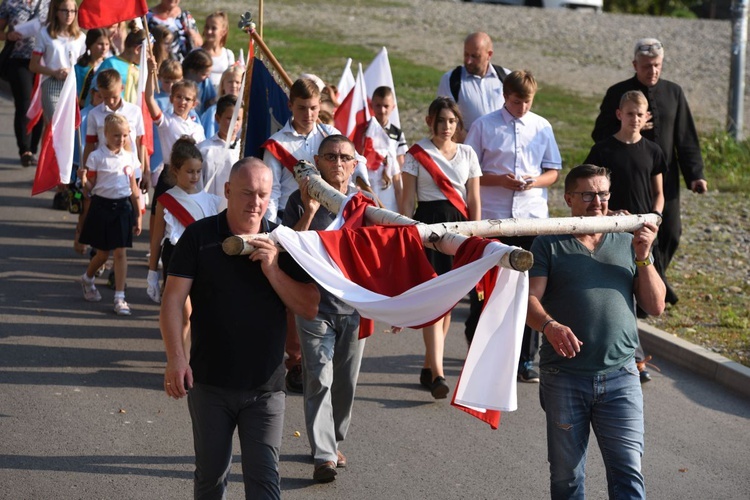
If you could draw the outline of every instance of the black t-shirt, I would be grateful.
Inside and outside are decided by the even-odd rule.
[[[276,391],[283,389],[284,367],[283,363],[286,334],[286,308],[263,273],[260,263],[250,261],[248,256],[228,256],[222,249],[222,241],[233,234],[228,229],[226,210],[215,216],[204,218],[190,225],[185,231],[175,248],[169,264],[168,275],[193,279],[190,295],[192,305],[191,326],[192,341],[190,362],[195,382],[231,389]],[[287,253],[279,253],[279,267],[294,280],[307,283],[313,281]],[[264,233],[272,230],[277,225],[264,220]]]
[[[653,176],[666,173],[666,162],[661,148],[655,143],[643,137],[637,143],[627,144],[618,140],[613,135],[594,145],[584,163],[608,168],[611,172],[611,196],[608,206],[610,210],[627,210],[633,214],[640,214],[652,212],[653,207],[653,195],[651,181]]]

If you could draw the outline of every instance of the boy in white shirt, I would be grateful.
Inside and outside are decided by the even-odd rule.
[[[219,211],[225,210],[227,203],[224,193],[224,185],[228,180],[231,166],[239,160],[240,149],[236,137],[242,121],[242,110],[240,110],[233,132],[229,133],[233,111],[237,101],[235,96],[227,94],[221,97],[217,103],[215,118],[219,126],[218,132],[198,145],[199,150],[203,158],[202,180],[199,188],[209,193],[219,196],[221,200]],[[226,148],[228,136],[232,142]]]
[[[503,94],[505,101],[503,108],[480,117],[472,125],[464,142],[476,151],[483,175],[480,182],[482,214],[486,219],[529,218],[548,218],[547,187],[555,183],[563,163],[550,123],[542,117],[530,111],[537,88],[536,80],[529,71],[512,71],[503,81]],[[519,366],[518,379],[524,382],[539,383],[539,375],[533,367],[534,359],[538,351],[538,333],[525,327]],[[471,293],[471,311],[466,323],[466,338],[471,342],[481,308],[476,293]],[[503,243],[518,246],[530,251],[534,236],[526,237],[502,238]]]

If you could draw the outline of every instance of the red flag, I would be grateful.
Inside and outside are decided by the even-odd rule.
[[[334,126],[346,136],[351,139],[353,139],[356,126],[359,124],[365,124],[369,121],[371,116],[361,64],[360,65],[354,88],[349,93],[334,114]]]
[[[49,190],[60,184],[69,184],[72,172],[75,137],[75,131],[80,125],[80,110],[78,106],[75,71],[70,71],[65,81],[52,119],[45,128],[40,155],[32,190],[32,196]]]
[[[127,21],[144,16],[148,11],[146,0],[127,0],[123,2],[117,2],[102,0],[83,0],[79,6],[78,17],[78,21],[80,28],[89,29],[108,27],[116,23]]]

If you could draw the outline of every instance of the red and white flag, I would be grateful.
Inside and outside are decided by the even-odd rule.
[[[38,73],[35,75],[33,84],[31,101],[26,113],[26,117],[28,118],[26,129],[27,134],[31,134],[33,129],[41,119],[43,115],[43,111],[41,97],[41,83],[43,79],[42,75]]]
[[[361,64],[360,64],[354,88],[349,93],[337,109],[334,115],[334,126],[344,135],[353,140],[355,128],[359,124],[365,124],[369,121],[371,116]]]
[[[386,160],[390,156],[391,141],[384,129],[374,118],[370,118],[369,122],[357,125],[354,132],[352,140],[358,153],[365,157],[367,161],[367,168],[374,171],[378,169]],[[389,161],[395,161],[395,153],[392,160]]]
[[[414,227],[369,227],[358,229],[354,236],[342,237],[336,229],[342,226],[343,218],[340,214],[328,230],[297,232],[281,225],[271,234],[314,279],[330,293],[358,310],[363,317],[381,321],[389,325],[419,327],[432,323],[451,309],[492,269],[494,289],[490,290],[456,390],[452,404],[497,428],[501,411],[515,411],[517,407],[516,378],[528,297],[527,274],[496,267],[504,254],[515,249],[495,241],[469,239],[480,245],[462,245],[456,260],[463,260],[465,264],[439,276],[412,272],[422,268],[419,260],[425,258],[420,238],[413,234]],[[394,275],[392,265],[403,265]],[[390,279],[395,275],[406,277],[398,280]],[[394,283],[399,281],[401,288],[393,289]],[[351,245],[341,244],[351,240]]]
[[[368,91],[368,98],[371,100],[373,94],[376,89],[381,86],[389,86],[393,92],[394,103],[396,106],[389,118],[390,123],[400,128],[400,119],[398,109],[395,86],[388,57],[387,49],[384,46],[367,68],[364,73],[365,84]]]
[[[139,77],[137,91],[137,105],[140,107],[144,124],[144,134],[141,141],[142,145],[146,147],[147,153],[150,157],[154,152],[153,120],[147,106],[145,96],[146,87],[148,76],[148,61],[147,63],[149,42],[145,39],[142,44],[139,66]]]
[[[90,29],[108,27],[123,21],[127,21],[144,16],[148,11],[146,0],[128,0],[121,2],[116,2],[109,0],[83,0],[80,5],[78,11],[78,23],[81,28],[86,29]]]
[[[355,79],[351,70],[352,59],[348,58],[337,87],[338,95],[337,97],[339,101],[347,95],[353,89],[355,85]]]
[[[32,196],[54,188],[60,184],[69,184],[71,180],[76,129],[80,126],[80,112],[77,100],[77,89],[75,71],[70,71],[63,85],[55,111],[50,122],[46,125],[43,137],[40,155],[32,190]]]

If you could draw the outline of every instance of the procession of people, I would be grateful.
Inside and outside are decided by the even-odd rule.
[[[338,107],[347,98],[312,74],[298,78],[289,88],[289,119],[264,141],[262,158],[241,155],[243,62],[226,47],[229,24],[225,11],[207,15],[203,30],[177,0],[162,0],[144,16],[145,23],[119,23],[83,32],[78,25],[79,7],[74,0],[3,0],[0,6],[0,38],[14,45],[2,65],[13,69],[14,127],[21,166],[38,168],[42,127],[50,127],[68,74],[78,75],[76,93],[84,126],[69,186],[61,184],[57,191],[82,190],[80,222],[73,240],[74,249],[91,257],[79,281],[84,300],[96,303],[104,298],[96,284],[112,252],[113,313],[124,317],[133,313],[126,299],[128,268],[126,249],[149,227],[148,298],[161,305],[160,324],[167,360],[163,389],[172,398],[188,397],[195,452],[195,498],[223,498],[228,478],[233,434],[239,431],[246,498],[280,498],[279,463],[286,391],[302,393],[313,481],[330,483],[349,462],[341,449],[349,430],[365,343],[359,311],[313,279],[298,262],[267,239],[257,239],[249,256],[227,256],[220,245],[228,236],[270,233],[280,224],[296,231],[325,231],[337,217],[308,192],[309,179],[296,183],[293,168],[301,160],[315,165],[325,183],[343,196],[364,193],[365,203],[384,206],[423,223],[549,218],[548,189],[563,177],[562,159],[551,123],[531,110],[539,87],[532,71],[492,65],[493,44],[487,32],[470,33],[464,40],[464,63],[444,74],[424,118],[430,133],[411,145],[394,119],[396,84],[372,89],[373,118],[348,132],[322,122],[321,106]],[[679,299],[664,278],[680,239],[679,175],[696,194],[708,191],[696,130],[681,87],[660,77],[665,48],[655,37],[636,40],[633,52],[634,77],[607,89],[592,136],[596,142],[586,161],[564,176],[564,198],[572,216],[593,217],[652,212],[664,218],[661,227],[648,223],[633,233],[500,238],[501,243],[532,251],[526,327],[520,332],[514,382],[539,383],[541,406],[546,415],[551,498],[584,498],[585,458],[591,428],[604,454],[610,498],[645,498],[642,383],[649,382],[635,318],[658,314]],[[443,347],[451,320],[450,309],[423,326],[424,364],[414,379],[437,401],[458,389],[443,370]],[[472,285],[465,338],[470,346],[490,291]],[[427,248],[424,253],[436,277],[457,268],[452,256]],[[34,74],[39,74],[40,123],[29,123],[34,103]],[[30,34],[26,25],[35,19],[40,30]]]

